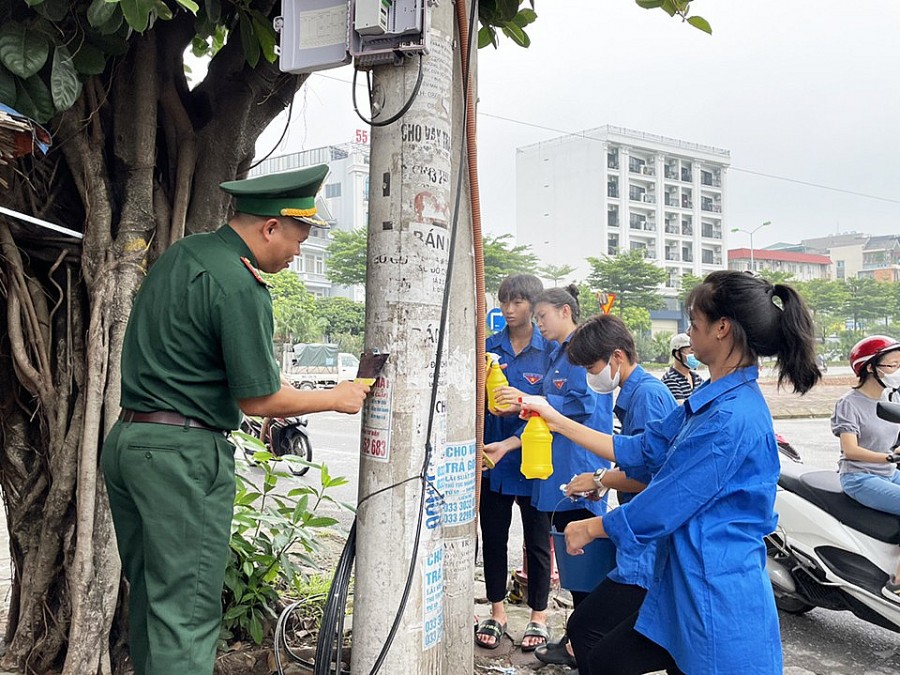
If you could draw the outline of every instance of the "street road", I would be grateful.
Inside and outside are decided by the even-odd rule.
[[[816,609],[801,617],[780,614],[785,658],[785,672],[795,675],[810,673],[897,674],[900,670],[900,635],[859,620],[849,613]],[[358,443],[360,415],[350,416],[333,413],[311,415],[309,426],[315,461],[326,462],[331,474],[346,476],[351,482],[331,493],[337,499],[355,504],[357,493]],[[829,469],[835,468],[838,455],[837,439],[830,433],[829,419],[797,420],[776,420],[775,429],[798,450],[806,463]],[[510,565],[521,565],[521,526],[516,515],[510,537]],[[318,472],[312,469],[307,476],[296,480],[300,482],[318,480]],[[349,529],[352,515],[336,514],[345,528]]]

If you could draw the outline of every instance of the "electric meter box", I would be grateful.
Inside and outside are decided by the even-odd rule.
[[[350,8],[348,0],[282,0],[279,69],[284,72],[299,74],[338,67],[349,63],[351,59],[349,50]]]

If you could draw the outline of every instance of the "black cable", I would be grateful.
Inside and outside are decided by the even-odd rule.
[[[357,115],[364,123],[373,127],[384,127],[394,123],[403,117],[409,110],[416,99],[422,83],[424,71],[423,64],[423,56],[419,52],[419,63],[417,79],[412,92],[409,98],[397,113],[385,120],[380,120],[368,119],[363,116],[358,107],[356,95],[356,82],[358,69],[354,69],[352,85],[352,100],[354,111]],[[373,91],[369,72],[367,72],[367,80],[370,103],[370,109],[373,101]]]
[[[284,139],[291,123],[292,113],[294,102],[294,98],[292,97],[289,105],[287,121],[280,137],[278,141],[268,153],[248,168],[248,172],[258,166],[272,155]]]

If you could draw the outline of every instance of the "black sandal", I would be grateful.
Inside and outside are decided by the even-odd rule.
[[[475,641],[476,645],[485,649],[496,649],[499,645],[502,638],[506,631],[507,625],[499,622],[492,618],[480,622],[475,633]],[[488,644],[478,639],[481,635],[495,638],[494,644]]]
[[[542,638],[543,642],[539,642],[529,645],[521,645],[522,652],[531,652],[540,647],[548,644],[550,639],[550,632],[545,624],[532,621],[528,623],[523,638],[523,644],[525,638]]]

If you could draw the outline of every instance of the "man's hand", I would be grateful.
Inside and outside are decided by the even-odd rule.
[[[370,389],[369,385],[362,382],[349,380],[341,382],[334,387],[331,391],[333,398],[332,410],[343,413],[350,414],[355,414],[360,410]]]

